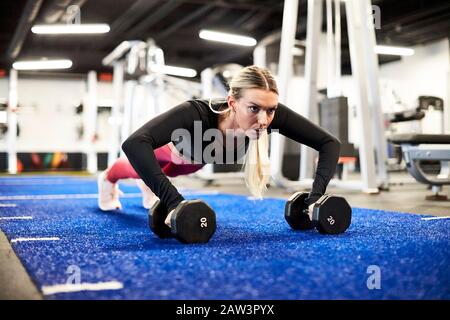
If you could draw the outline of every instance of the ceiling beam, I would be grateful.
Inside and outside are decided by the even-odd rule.
[[[257,11],[255,10],[250,10],[246,12],[233,23],[233,27],[239,27],[243,24],[249,20],[254,17],[255,13],[257,13]]]
[[[250,19],[242,24],[241,27],[242,28],[248,31],[251,31],[257,29],[261,24],[265,22],[268,17],[273,13],[269,11],[257,11],[255,15]],[[280,24],[281,26],[281,22],[280,20]]]
[[[126,11],[114,21],[111,25],[111,29],[107,36],[111,37],[117,35],[126,31],[135,23],[141,18],[147,15],[149,11],[155,8],[159,1],[155,0],[138,0]]]
[[[257,8],[258,10],[269,11],[283,11],[283,2],[278,0],[272,1],[263,1],[259,0],[247,1],[237,1],[215,0],[186,0],[190,3],[205,5],[208,4],[212,4],[217,7],[221,7],[225,8],[251,10]]]
[[[138,0],[112,23],[110,31],[102,37],[104,38],[92,42],[89,48],[103,50],[108,47],[114,47],[110,49],[112,50],[116,46],[120,44],[125,38],[123,35],[131,26],[144,17],[153,9],[159,4],[159,0]]]
[[[383,15],[383,12],[391,12],[388,8],[380,6],[382,14],[381,17],[381,26],[382,30],[387,29],[395,29],[397,26],[410,23],[427,17],[428,16],[433,15],[444,12],[450,9],[450,2],[447,2],[438,6],[423,8],[405,10],[404,6],[400,7],[398,14],[392,13],[389,16]]]
[[[174,10],[181,5],[185,1],[164,1],[164,4],[147,17],[136,26],[127,32],[125,38],[128,39],[134,38],[139,40],[150,28],[168,15]]]
[[[185,17],[179,21],[175,23],[170,27],[164,31],[158,34],[154,37],[156,41],[159,41],[165,38],[173,33],[185,25],[198,18],[202,16],[212,9],[215,6],[210,4],[209,5],[203,6],[189,14]]]
[[[43,0],[28,0],[26,4],[15,32],[10,44],[7,50],[7,57],[12,60],[16,59],[16,58],[20,53],[24,42],[31,28],[42,5]]]

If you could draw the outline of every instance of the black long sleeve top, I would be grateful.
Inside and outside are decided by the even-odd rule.
[[[183,157],[189,158],[195,163],[211,163],[211,161],[205,162],[204,152],[211,149],[211,143],[213,139],[206,130],[218,128],[219,115],[211,111],[208,100],[189,100],[163,113],[149,121],[136,131],[122,144],[122,148],[136,172],[160,199],[169,212],[177,206],[184,199],[162,171],[153,151],[171,141]],[[269,134],[275,131],[299,143],[304,144],[320,152],[317,167],[309,198],[311,204],[325,193],[326,188],[335,171],[339,155],[340,143],[334,136],[284,105],[280,103],[275,112],[273,120],[267,129]],[[233,146],[233,161],[239,161],[239,147]],[[212,103],[211,108],[218,110],[224,105],[223,101]],[[226,154],[229,145],[226,142],[223,146],[223,154]],[[243,145],[244,149],[248,146],[248,137]]]

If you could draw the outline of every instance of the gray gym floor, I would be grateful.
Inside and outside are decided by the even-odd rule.
[[[372,195],[364,194],[359,191],[328,188],[327,193],[332,193],[344,196],[353,207],[360,207],[393,211],[397,211],[415,214],[429,214],[439,216],[445,216],[450,215],[450,201],[433,201],[425,200],[425,196],[432,194],[425,185],[417,183],[405,173],[391,175],[392,185],[389,192],[381,192],[380,194]],[[36,288],[12,249],[4,234],[0,230],[0,299],[42,299],[42,296]],[[187,177],[179,177],[172,180],[177,187],[200,189],[209,191],[213,190],[225,193],[250,195],[241,180],[237,181],[231,179],[222,181],[218,184],[214,182],[207,186],[199,179]],[[283,199],[287,199],[291,193],[279,188],[271,187],[266,194],[269,197],[274,197]],[[446,195],[450,198],[449,188],[445,187],[441,193]]]

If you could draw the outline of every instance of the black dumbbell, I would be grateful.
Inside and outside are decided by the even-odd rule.
[[[152,231],[160,238],[169,238],[173,237],[171,230],[169,226],[165,224],[165,220],[168,214],[167,210],[164,205],[162,205],[159,198],[152,206],[148,212],[149,220],[149,226]]]
[[[285,218],[290,226],[296,230],[307,230],[315,227],[320,233],[327,234],[337,234],[345,232],[350,225],[352,212],[351,208],[347,201],[342,197],[327,194],[321,197],[318,201],[314,203],[312,215],[312,221],[310,217],[308,205],[304,201],[308,197],[308,193],[302,192],[296,192],[287,202],[285,208]]]
[[[207,243],[216,230],[216,217],[214,211],[207,204],[200,200],[184,200],[175,208],[174,212],[171,216],[170,227],[164,223],[168,214],[167,209],[158,199],[149,211],[149,227],[158,237],[163,238],[175,237],[180,241],[184,243]]]

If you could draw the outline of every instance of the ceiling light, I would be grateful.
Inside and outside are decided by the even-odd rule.
[[[201,30],[199,33],[199,37],[203,39],[208,40],[228,43],[237,45],[248,46],[254,46],[258,43],[255,39],[250,37],[232,34],[213,31],[205,30]]]
[[[196,70],[192,69],[165,65],[155,65],[157,64],[150,66],[150,70],[153,72],[157,72],[166,74],[170,75],[186,77],[195,77],[197,74]]]
[[[49,25],[36,25],[31,28],[31,31],[36,34],[92,34],[105,33],[109,32],[110,28],[108,24],[53,24]]]
[[[67,69],[71,67],[72,65],[72,61],[67,59],[63,59],[59,60],[46,60],[24,61],[18,61],[13,63],[13,68],[17,70],[34,70],[57,69]]]
[[[414,50],[409,48],[386,46],[378,45],[376,46],[375,47],[375,52],[378,54],[393,55],[406,56],[410,56],[414,54]]]

